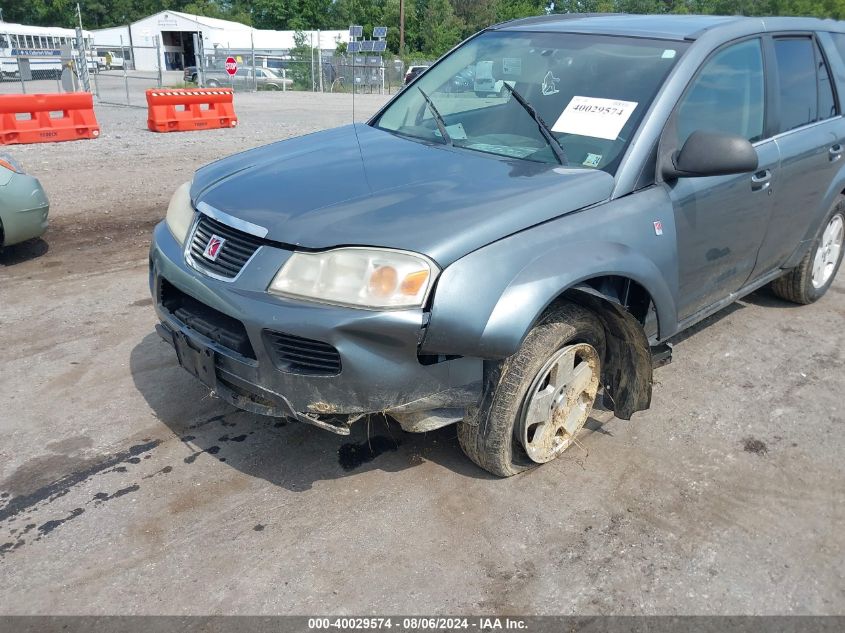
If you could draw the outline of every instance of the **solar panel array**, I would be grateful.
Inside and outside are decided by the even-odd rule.
[[[362,40],[358,38],[363,37],[363,26],[352,25],[349,29],[350,40],[347,45],[347,52],[351,54],[364,53],[384,53],[387,49],[387,44],[385,40],[388,27],[380,26],[373,29],[373,40]]]

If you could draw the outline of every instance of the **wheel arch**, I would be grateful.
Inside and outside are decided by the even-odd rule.
[[[471,265],[447,268],[435,292],[430,323],[421,346],[423,353],[454,354],[496,360],[512,355],[519,349],[529,332],[555,302],[566,300],[575,302],[593,311],[602,322],[610,340],[607,366],[603,381],[618,417],[626,418],[650,405],[652,374],[649,337],[644,326],[648,323],[653,329],[653,339],[659,340],[673,334],[678,322],[672,291],[672,279],[665,277],[654,261],[641,252],[621,243],[586,241],[547,251],[517,268],[494,257],[481,258]],[[480,285],[471,281],[486,278],[488,282]]]
[[[630,419],[635,412],[650,408],[653,380],[653,368],[650,345],[646,330],[646,324],[654,309],[654,303],[647,289],[630,278],[613,275],[589,279],[564,291],[555,301],[570,301],[590,310],[603,325],[607,343],[603,361],[601,381],[615,415],[622,419]]]
[[[786,262],[781,266],[785,269],[790,269],[797,266],[812,246],[821,229],[825,218],[838,198],[845,197],[845,164],[843,164],[832,181],[811,221],[807,223],[807,229],[804,236]]]

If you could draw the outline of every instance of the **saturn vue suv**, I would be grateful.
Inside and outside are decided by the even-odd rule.
[[[419,76],[368,121],[259,147],[207,165],[177,190],[155,232],[150,255],[150,282],[163,338],[174,347],[179,363],[219,397],[250,412],[287,417],[344,435],[360,417],[383,412],[414,433],[456,423],[460,445],[472,460],[495,475],[508,476],[557,458],[574,443],[598,396],[623,420],[650,406],[654,366],[669,361],[671,337],[767,283],[780,298],[800,304],[815,302],[830,288],[842,260],[845,223],[845,23],[810,19],[695,16],[551,15],[497,24],[468,39]],[[480,66],[504,87],[496,95],[451,92],[451,80],[459,71]]]

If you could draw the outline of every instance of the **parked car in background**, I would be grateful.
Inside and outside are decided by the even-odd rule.
[[[549,15],[496,25],[466,41],[399,93],[365,124],[354,124],[260,147],[206,165],[176,191],[150,245],[150,280],[161,336],[175,348],[178,362],[222,399],[247,411],[295,419],[343,435],[365,414],[387,413],[407,431],[424,432],[456,422],[460,445],[471,460],[495,475],[508,476],[553,460],[575,444],[599,392],[617,417],[625,419],[651,406],[654,367],[671,359],[671,338],[764,285],[789,302],[809,304],[826,295],[842,262],[845,234],[845,22],[815,19],[661,15]],[[481,62],[506,93],[503,98],[451,93],[456,74]]]
[[[444,91],[447,91],[455,93],[461,93],[473,90],[475,81],[475,69],[473,65],[470,65],[460,70],[452,77],[450,82]]]
[[[41,236],[46,230],[48,226],[49,201],[38,179],[25,173],[21,165],[8,155],[0,154],[0,247],[8,246]]]
[[[124,65],[124,60],[120,52],[109,49],[96,49],[96,62],[99,69],[111,70],[112,69],[123,69]]]
[[[254,87],[260,90],[278,90],[289,89],[294,85],[292,80],[282,76],[282,71],[264,67],[258,67],[254,69],[250,67],[239,67],[235,75],[231,76],[224,70],[204,70],[205,85],[209,87],[225,86],[231,86],[242,89],[248,89]]]
[[[404,84],[407,85],[415,78],[431,66],[425,65],[411,65],[407,70],[404,77]]]
[[[473,89],[477,96],[504,96],[507,94],[504,85],[504,80],[494,78],[493,69],[493,62],[489,60],[477,62],[474,73]],[[511,87],[513,87],[513,81],[511,81]]]
[[[198,83],[198,70],[196,66],[185,66],[183,73],[183,79],[185,83]]]

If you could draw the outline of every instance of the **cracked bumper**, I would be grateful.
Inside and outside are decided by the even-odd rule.
[[[416,353],[425,322],[422,310],[373,311],[325,305],[274,297],[265,291],[272,278],[291,253],[271,246],[262,246],[234,281],[226,282],[205,275],[186,264],[182,249],[163,222],[156,227],[150,253],[150,284],[159,320],[158,333],[175,348],[181,364],[227,401],[244,409],[267,415],[286,416],[320,426],[328,417],[383,412],[402,407],[405,411],[467,406],[478,399],[483,365],[480,359],[460,358],[429,365],[420,364]],[[250,358],[216,342],[187,325],[164,306],[161,291],[163,282],[210,308],[243,324],[255,357]],[[336,348],[341,360],[341,372],[335,375],[306,375],[283,371],[276,366],[264,332],[272,331],[325,343]]]

